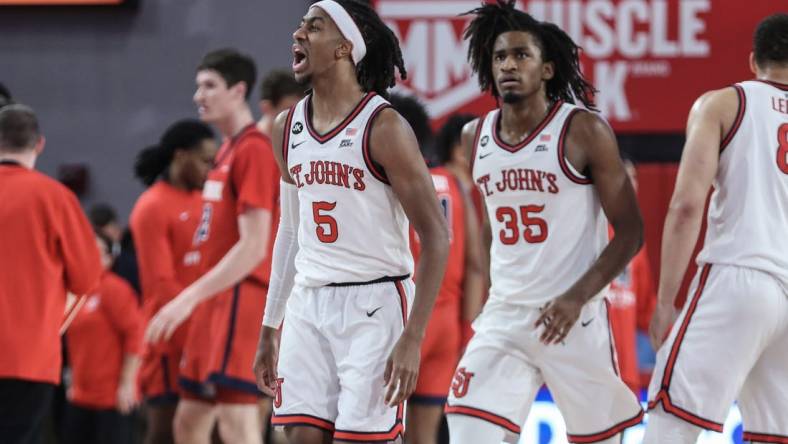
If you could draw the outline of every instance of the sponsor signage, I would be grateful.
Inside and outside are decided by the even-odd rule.
[[[688,112],[694,100],[706,90],[720,88],[740,80],[751,78],[748,62],[754,28],[761,19],[780,10],[778,2],[767,0],[750,0],[745,8],[731,8],[731,2],[704,0],[520,0],[517,6],[539,19],[554,22],[567,32],[584,50],[581,62],[586,75],[598,89],[597,106],[617,130],[629,132],[683,132]],[[457,15],[479,6],[479,0],[375,0],[375,6],[382,17],[400,39],[409,79],[397,88],[417,95],[427,106],[436,124],[455,111],[479,114],[496,106],[492,99],[481,94],[466,59],[467,47],[462,39],[462,31],[470,18]]]

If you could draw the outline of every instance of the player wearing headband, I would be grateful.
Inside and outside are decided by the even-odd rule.
[[[473,178],[483,193],[492,243],[490,251],[491,286],[487,303],[473,325],[475,332],[459,364],[446,407],[452,444],[495,444],[519,434],[537,391],[546,383],[566,423],[567,441],[575,443],[619,443],[622,430],[639,422],[644,414],[635,396],[619,378],[604,294],[605,287],[619,274],[641,246],[642,225],[634,192],[620,159],[615,137],[608,124],[591,109],[593,89],[579,70],[578,48],[568,35],[553,24],[538,21],[514,7],[514,0],[498,0],[474,9],[465,36],[469,41],[469,60],[482,88],[500,100],[500,108],[465,125],[462,136]],[[608,219],[616,234],[608,243]]]
[[[395,70],[406,76],[398,41],[369,5],[353,0],[325,0],[311,6],[293,35],[294,73],[297,80],[312,83],[312,93],[275,120],[272,138],[283,179],[281,186],[281,219],[276,240],[270,286],[255,365],[260,388],[274,395],[275,425],[285,426],[291,442],[304,444],[334,442],[401,442],[403,402],[413,391],[417,379],[421,343],[445,267],[448,235],[432,182],[412,130],[384,99],[387,89],[395,84]],[[419,283],[414,291],[412,258],[408,246],[408,221],[412,224],[422,241],[422,254],[416,274]],[[277,330],[284,319],[281,346]]]

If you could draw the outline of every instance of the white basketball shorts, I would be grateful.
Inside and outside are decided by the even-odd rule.
[[[296,287],[289,299],[282,332],[278,370],[278,392],[274,402],[274,416],[272,424],[282,426],[313,426],[332,432],[335,440],[367,442],[392,441],[403,433],[403,406],[389,407],[384,404],[384,377],[385,365],[390,353],[401,334],[409,313],[414,294],[414,285],[410,278],[362,285],[314,287]]]
[[[546,384],[566,422],[569,443],[590,443],[607,439],[640,422],[643,417],[643,411],[635,395],[620,379],[609,322],[607,300],[598,299],[589,302],[583,308],[579,319],[561,344],[546,346],[538,340],[543,328],[533,328],[540,312],[538,308],[513,305],[492,301],[486,305],[478,320],[474,324],[475,334],[458,366],[450,393],[446,409],[446,413],[472,416],[498,425],[506,430],[508,441],[520,434],[520,425],[524,423],[537,392],[542,385]]]
[[[666,341],[658,352],[655,370],[649,389],[649,410],[661,403],[666,412],[705,429],[722,432],[724,422],[734,400],[738,399],[744,425],[744,440],[757,442],[788,443],[788,291],[773,275],[752,269],[727,265],[706,264],[699,269],[686,302]]]

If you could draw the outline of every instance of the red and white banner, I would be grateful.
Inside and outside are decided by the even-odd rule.
[[[682,132],[688,112],[694,100],[705,91],[722,87],[752,77],[747,63],[755,27],[763,17],[786,8],[784,0],[522,0],[517,6],[539,19],[554,22],[567,32],[583,49],[582,65],[585,73],[599,91],[596,97],[597,106],[617,130],[628,132]],[[480,0],[375,0],[375,5],[381,16],[399,37],[409,77],[399,88],[415,94],[423,101],[437,125],[453,112],[469,112],[479,114],[495,106],[491,97],[480,94],[477,82],[467,62],[467,46],[462,39],[462,31],[470,18],[457,16],[480,5]]]

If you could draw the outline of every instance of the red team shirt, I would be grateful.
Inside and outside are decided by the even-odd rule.
[[[620,274],[611,282],[608,294],[610,305],[609,316],[616,348],[621,377],[625,383],[637,393],[641,387],[648,384],[647,378],[641,385],[641,378],[638,365],[636,335],[638,330],[647,332],[650,320],[656,305],[656,295],[646,249],[644,246]],[[608,231],[612,238],[612,228]]]
[[[421,352],[421,367],[414,396],[416,400],[441,402],[445,401],[461,349],[462,303],[465,268],[465,198],[459,182],[453,174],[443,167],[430,168],[430,171],[440,204],[450,230],[450,245],[445,274],[426,330]],[[413,229],[411,229],[411,248],[416,262],[420,254],[420,245]]]
[[[98,284],[102,269],[94,235],[75,195],[64,186],[41,173],[16,165],[2,163],[0,168],[0,248],[8,254],[0,255],[0,348],[0,378],[12,378],[57,384],[60,380],[61,356],[59,328],[63,320],[67,290],[78,295],[86,294]]]
[[[200,219],[202,204],[201,191],[181,191],[165,181],[159,181],[142,194],[135,205],[130,218],[130,224],[136,248],[142,290],[143,310],[147,321],[170,300],[200,276],[200,254],[193,246],[193,238]],[[178,384],[178,367],[189,324],[187,320],[166,344],[156,346],[148,344],[140,373],[140,383],[143,394],[147,397],[176,394]]]
[[[236,219],[249,208],[264,209],[272,212],[272,227],[269,239],[269,251],[273,246],[279,217],[278,208],[280,174],[272,151],[270,139],[258,130],[254,124],[250,124],[234,137],[225,141],[217,154],[214,167],[209,174],[203,193],[203,208],[201,224],[195,239],[200,245],[203,257],[202,268],[204,273],[215,266],[235,244],[240,238]],[[270,252],[245,280],[268,286],[272,258]]]
[[[66,338],[72,373],[72,383],[68,395],[71,402],[86,407],[98,409],[116,408],[119,380],[125,355],[139,355],[142,349],[143,321],[142,314],[135,292],[126,281],[111,272],[105,272],[97,289],[89,295],[66,333]]]
[[[204,273],[214,267],[239,240],[238,217],[250,208],[270,210],[272,223],[266,257],[243,281],[213,298],[205,304],[211,318],[200,321],[203,327],[192,327],[187,348],[194,358],[186,361],[186,379],[212,382],[250,393],[258,393],[251,365],[261,324],[271,264],[271,253],[277,229],[280,174],[274,158],[269,138],[260,132],[253,122],[231,139],[226,140],[217,154],[214,167],[209,174],[203,192],[203,208],[200,223],[195,234],[195,240],[202,254],[201,268]],[[195,329],[212,332],[209,338],[197,338]],[[206,349],[208,354],[200,357],[195,355]]]

